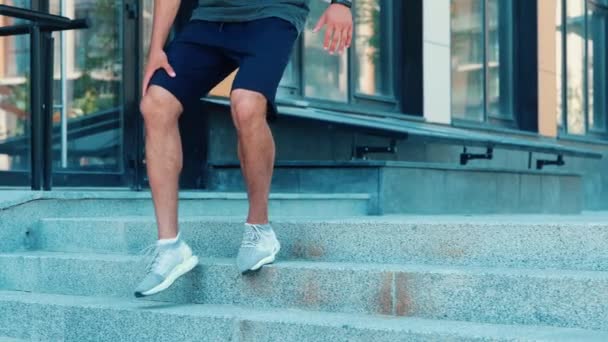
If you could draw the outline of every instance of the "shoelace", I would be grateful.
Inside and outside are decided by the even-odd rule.
[[[158,267],[160,263],[160,252],[156,244],[152,244],[140,251],[139,253],[142,257],[142,263],[147,261],[146,266],[146,273],[149,273]]]
[[[259,226],[255,225],[249,225],[246,230],[245,230],[241,247],[256,247],[257,244],[261,238],[261,230]]]

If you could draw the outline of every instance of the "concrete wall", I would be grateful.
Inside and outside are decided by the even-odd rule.
[[[323,123],[285,118],[271,125],[277,144],[277,160],[351,160],[354,132]],[[570,141],[561,141],[565,144],[600,151],[605,155],[603,160],[591,160],[566,157],[566,166],[559,168],[552,166],[546,167],[547,172],[556,171],[572,172],[583,175],[584,197],[584,210],[608,210],[608,146]],[[458,166],[462,146],[455,146],[435,144],[426,144],[404,141],[400,141],[397,146],[398,152],[394,155],[382,154],[370,155],[369,159],[384,160],[439,163],[445,163]],[[227,108],[215,107],[209,113],[211,131],[209,136],[210,142],[208,147],[209,159],[217,162],[236,161],[236,135]],[[500,150],[496,150],[493,161],[477,160],[463,168],[503,168],[513,170],[528,170],[528,154],[523,152]],[[358,145],[386,146],[389,144],[389,139],[356,134]],[[533,155],[535,159],[540,158],[554,159],[554,156]],[[473,148],[468,150],[482,152],[482,149]]]

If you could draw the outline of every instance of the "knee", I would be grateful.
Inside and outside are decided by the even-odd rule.
[[[163,96],[157,92],[150,91],[142,98],[140,105],[140,110],[145,122],[146,128],[151,129],[168,127],[177,124],[181,110],[178,103],[176,104],[169,99],[163,98]]]
[[[266,120],[267,102],[265,97],[260,94],[248,91],[234,90],[231,96],[232,116],[237,129],[239,131],[256,128],[260,124],[265,124]]]

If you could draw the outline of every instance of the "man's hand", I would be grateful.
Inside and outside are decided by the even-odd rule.
[[[353,26],[353,18],[350,9],[343,5],[338,4],[334,4],[329,6],[329,7],[322,16],[313,31],[314,33],[318,32],[325,26],[327,26],[325,34],[324,48],[329,51],[330,54],[339,53],[343,53],[345,48],[349,48],[352,40]]]
[[[175,77],[176,75],[175,71],[169,63],[168,58],[165,52],[161,49],[152,49],[149,54],[148,61],[145,71],[142,88],[142,96],[145,96],[151,79],[155,72],[159,69],[164,69],[170,77]]]

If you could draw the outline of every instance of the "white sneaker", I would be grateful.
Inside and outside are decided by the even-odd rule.
[[[180,240],[176,242],[168,245],[154,244],[146,249],[148,255],[152,254],[152,259],[147,270],[147,274],[135,290],[135,297],[143,297],[156,294],[168,288],[181,276],[193,269],[198,263],[198,258],[192,254],[192,251],[188,245]]]
[[[258,225],[246,224],[242,243],[237,256],[237,266],[242,275],[259,270],[263,266],[274,262],[277,254],[280,250],[280,244],[272,228],[269,224],[265,225]]]

